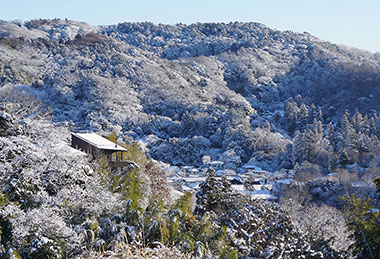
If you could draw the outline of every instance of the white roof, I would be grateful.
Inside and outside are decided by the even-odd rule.
[[[94,146],[99,149],[106,150],[122,151],[126,151],[128,150],[119,145],[117,145],[111,141],[95,133],[73,133],[71,134]]]
[[[266,172],[266,171],[259,167],[251,164],[246,163],[248,164],[243,165],[243,168],[249,170],[250,170],[250,169],[255,171],[256,172]]]
[[[269,193],[265,192],[250,192],[246,190],[240,190],[239,192],[243,194],[244,195],[250,195],[252,199],[259,200],[272,200],[277,198]]]
[[[224,165],[224,162],[220,161],[213,161],[208,164],[212,165]]]
[[[272,200],[276,198],[275,196],[268,194],[260,194],[252,193],[251,196],[252,199],[261,200]]]
[[[244,185],[231,185],[232,188],[237,191],[246,191],[246,189]]]
[[[200,185],[200,183],[199,182],[195,182],[187,186],[188,187],[194,189],[198,189]]]
[[[206,180],[207,178],[208,177],[196,176],[190,176],[182,178],[187,182],[202,182]]]

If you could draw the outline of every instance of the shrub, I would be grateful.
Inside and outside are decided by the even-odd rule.
[[[342,199],[345,203],[345,210],[348,216],[346,221],[348,229],[352,231],[351,237],[355,242],[348,248],[352,250],[353,254],[361,258],[377,258],[380,254],[380,212],[374,208],[374,203],[369,197],[360,197],[354,194],[347,194],[342,197]]]

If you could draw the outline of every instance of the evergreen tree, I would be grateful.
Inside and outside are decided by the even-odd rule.
[[[303,99],[302,95],[298,94],[298,95],[294,97],[294,101],[295,101],[297,105],[301,105],[301,103]]]
[[[297,130],[295,133],[295,136],[293,140],[292,157],[292,162],[294,166],[296,163],[300,163],[303,161],[304,151],[304,146],[303,137],[300,131]]]
[[[299,116],[299,108],[296,102],[295,102],[291,100],[287,102],[285,108],[285,117],[287,120],[287,129],[289,133],[290,134],[292,135],[296,129]]]
[[[341,126],[343,129],[348,127],[352,127],[350,122],[349,119],[349,114],[347,108],[344,112],[343,116],[341,120]]]
[[[302,103],[299,109],[300,124],[302,125],[302,130],[304,126],[307,125],[309,118],[309,112],[305,104],[303,103]]]
[[[357,135],[353,127],[350,122],[349,117],[348,111],[346,110],[341,121],[341,132],[339,142],[341,151],[343,148],[346,149],[350,150],[352,149],[352,145],[355,141],[357,139]]]
[[[377,128],[377,123],[379,119],[376,113],[374,113],[369,120],[369,122],[370,134],[374,134],[377,135],[377,131],[378,127]]]
[[[315,144],[319,144],[322,141],[323,137],[323,133],[322,122],[320,120],[314,119],[313,123],[313,127],[312,131],[313,135],[313,141]]]
[[[315,117],[313,118],[319,121],[323,121],[323,115],[322,111],[321,106],[317,106],[317,108],[313,117]]]
[[[361,131],[363,122],[363,118],[361,114],[357,108],[355,111],[355,113],[352,118],[352,125],[353,127],[357,134],[358,133]]]
[[[316,142],[314,142],[315,140],[314,130],[313,129],[309,129],[305,131],[303,138],[303,159],[309,161],[309,162],[313,162],[314,156],[314,146]]]
[[[335,127],[333,123],[334,122],[330,122],[328,126],[327,133],[327,138],[330,144],[332,149],[335,150],[336,150],[337,142],[336,134],[335,131]]]
[[[369,136],[365,134],[360,132],[357,139],[357,142],[355,146],[358,151],[363,153],[364,152],[369,152],[370,150],[370,142],[371,140]]]
[[[377,136],[373,134],[370,136],[369,147],[369,152],[374,156],[372,157],[376,157],[379,154],[380,150],[380,142]]]
[[[334,150],[332,146],[330,146],[328,157],[328,170],[330,173],[334,172],[338,165],[338,156]]]
[[[346,148],[342,148],[339,153],[339,157],[338,161],[340,165],[347,165],[352,164],[352,160],[350,159],[348,154]]]
[[[309,123],[312,123],[314,121],[316,112],[316,107],[314,103],[312,103],[310,107],[309,118]]]
[[[201,216],[208,211],[214,211],[215,213],[219,213],[226,210],[230,207],[230,200],[233,194],[233,191],[231,187],[231,183],[224,177],[222,181],[219,180],[212,174],[207,177],[206,181],[201,184],[199,192],[196,194],[197,200],[197,205],[194,212],[196,215]]]
[[[321,145],[323,139],[322,122],[315,119],[313,123],[313,128],[309,129],[308,129],[304,132],[303,139],[303,146],[302,150],[303,154],[303,160],[306,160],[310,162],[315,162],[316,152],[317,149],[319,145]]]
[[[370,122],[368,116],[368,114],[364,114],[366,115],[364,116],[362,122],[361,131],[362,133],[368,135],[368,136],[370,135],[371,125],[370,127]]]

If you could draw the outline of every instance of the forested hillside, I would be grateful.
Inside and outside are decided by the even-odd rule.
[[[250,23],[175,25],[155,25],[148,23],[120,24],[116,26],[96,27],[70,21],[36,20],[22,25],[2,23],[1,79],[2,85],[11,89],[15,87],[36,95],[54,111],[56,121],[72,121],[78,128],[111,131],[120,125],[122,132],[136,138],[155,135],[149,142],[152,157],[175,164],[198,164],[203,155],[208,154],[212,148],[215,159],[225,157],[225,152],[233,151],[244,161],[249,160],[256,151],[262,151],[275,156],[284,153],[286,144],[294,135],[294,126],[285,124],[282,114],[286,113],[288,98],[297,98],[298,105],[304,104],[303,111],[321,107],[323,123],[339,122],[346,108],[352,116],[357,107],[362,114],[374,115],[378,105],[379,56],[367,52],[343,48],[320,40],[306,33],[300,34],[272,30],[261,24]],[[260,128],[270,128],[264,132]]]
[[[338,198],[346,193],[361,192],[375,201],[375,186],[372,181],[379,176],[380,126],[380,54],[339,46],[305,33],[273,30],[259,23],[207,23],[169,25],[146,23],[123,23],[107,26],[94,26],[69,20],[33,20],[24,23],[0,21],[0,133],[2,180],[2,233],[1,237],[4,253],[12,248],[26,258],[35,256],[31,243],[43,239],[28,233],[50,232],[47,237],[62,256],[87,255],[102,248],[103,243],[93,247],[96,237],[107,245],[116,238],[116,233],[128,226],[138,226],[136,232],[161,236],[138,238],[136,242],[152,243],[160,240],[162,247],[186,248],[169,252],[220,255],[229,251],[231,255],[248,255],[253,257],[308,256],[330,255],[345,257],[350,242],[335,244],[318,235],[313,240],[305,220],[298,216],[311,208],[319,218],[321,211],[305,203],[328,207],[324,212],[330,216],[354,200]],[[145,158],[139,174],[146,179],[152,178],[149,160],[153,159],[177,166],[200,166],[205,156],[225,162],[226,169],[238,170],[248,161],[269,171],[291,171],[295,179],[304,184],[282,193],[281,203],[296,202],[277,213],[277,203],[267,209],[229,191],[228,184],[215,182],[211,177],[193,203],[194,214],[189,210],[184,214],[183,200],[169,207],[156,203],[157,214],[149,210],[150,194],[126,212],[125,208],[137,193],[123,193],[114,182],[108,185],[112,177],[79,153],[68,149],[69,130],[102,132],[105,136],[114,131],[127,144],[139,142],[143,147],[138,153]],[[266,235],[280,238],[251,245],[250,227],[239,233],[237,229],[247,221],[261,226],[251,231],[272,231]],[[206,207],[213,198],[205,190],[209,184],[220,185],[227,197],[222,208]],[[190,246],[184,237],[173,235],[170,223],[176,213],[180,213],[182,232],[191,237]],[[204,218],[205,210],[211,213],[213,227],[207,230],[193,230]],[[156,219],[156,229],[163,224],[169,229],[156,234],[145,220],[150,217]],[[256,221],[255,216],[265,213],[274,223],[271,227]],[[50,213],[53,226],[38,223],[40,213]],[[144,218],[127,219],[131,214],[144,212]],[[97,226],[109,234],[96,233]],[[103,190],[95,191],[101,181]],[[82,199],[73,201],[79,192]],[[35,217],[35,223],[29,223],[30,217]],[[110,222],[117,222],[116,231]],[[128,243],[118,237],[118,243]],[[65,246],[56,240],[66,240]],[[191,231],[186,227],[191,220]],[[233,204],[240,207],[229,210]],[[112,218],[115,214],[123,216]]]

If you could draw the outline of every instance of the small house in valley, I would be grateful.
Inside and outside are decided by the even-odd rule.
[[[124,153],[128,151],[128,150],[121,146],[95,133],[72,133],[72,141],[71,146],[84,152],[88,154],[97,159],[104,158],[109,163],[112,168],[117,168],[128,167],[132,163],[129,161],[123,161]]]
[[[212,168],[216,171],[218,170],[222,170],[224,167],[224,162],[220,161],[212,161],[208,163],[208,166]]]

